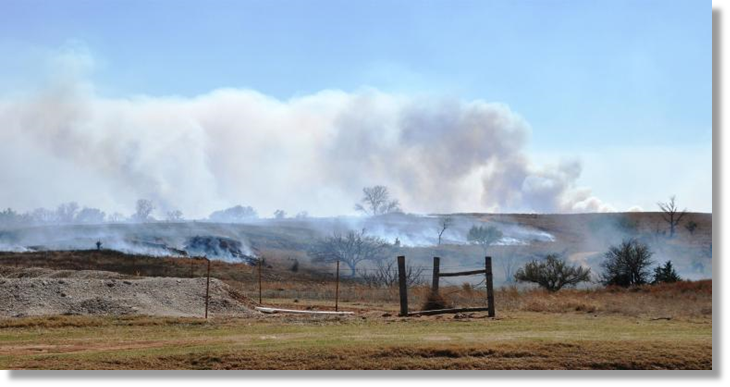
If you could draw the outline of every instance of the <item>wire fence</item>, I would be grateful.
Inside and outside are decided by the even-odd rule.
[[[302,308],[330,309],[375,308],[396,309],[399,301],[398,274],[395,256],[380,263],[362,262],[353,270],[341,261],[337,271],[337,264],[316,265],[304,260],[262,260],[260,265],[252,265],[242,262],[225,262],[192,257],[166,257],[132,256],[105,250],[99,251],[85,251],[63,254],[52,252],[0,255],[0,266],[6,270],[22,270],[26,268],[45,268],[53,270],[97,270],[113,272],[136,277],[162,277],[195,278],[207,277],[209,265],[210,278],[221,280],[254,303],[270,306],[284,305],[289,307]],[[442,278],[441,292],[453,305],[482,305],[484,301],[484,277],[472,276],[466,284]],[[423,303],[430,291],[433,266],[419,263],[408,264],[409,291],[408,296],[411,304],[417,306]],[[448,272],[483,269],[484,267],[449,264],[440,266],[442,272]],[[200,290],[203,299],[208,284]]]
[[[354,271],[346,265],[340,264],[338,273],[336,263],[331,266],[311,266],[293,269],[268,265],[264,262],[249,269],[256,275],[256,281],[247,281],[237,284],[249,298],[263,305],[337,310],[343,308],[366,308],[370,306],[382,307],[388,304],[396,308],[399,299],[398,280],[398,270],[396,265],[388,264],[377,267],[356,267]],[[453,281],[442,278],[442,285],[440,292],[449,304],[455,306],[482,306],[486,304],[486,282],[483,276],[473,276],[469,282]],[[409,291],[408,297],[411,304],[416,305],[424,304],[429,295],[433,278],[433,266],[419,265],[407,266],[407,276]],[[440,265],[441,272],[483,270],[484,267],[467,267],[459,265]]]

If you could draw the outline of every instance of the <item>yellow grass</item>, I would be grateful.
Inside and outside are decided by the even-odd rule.
[[[252,319],[215,319],[207,323],[200,320],[140,317],[122,319],[74,316],[55,317],[47,324],[40,318],[16,319],[0,328],[0,368],[21,369],[396,369],[710,369],[712,360],[711,318],[680,321],[580,314],[551,314],[519,312],[502,314],[499,319],[488,319],[481,315],[463,319],[441,316],[429,318],[385,318],[369,314],[347,318],[324,318],[271,316]]]
[[[208,322],[196,318],[60,316],[0,319],[0,368],[19,369],[712,369],[712,282],[708,280],[628,289],[570,290],[551,293],[538,290],[499,289],[496,293],[497,320],[478,314],[456,319],[451,315],[399,319],[396,288],[369,288],[361,284],[345,281],[341,284],[340,308],[357,312],[353,317],[262,316],[234,319],[215,316]],[[334,282],[301,273],[264,278],[264,304],[297,308],[334,309]],[[213,266],[214,276],[225,279],[236,291],[258,300],[254,268],[220,263]],[[104,268],[127,274],[137,267],[154,272],[162,270],[159,261],[141,258],[132,264],[110,253],[101,252],[97,258]],[[455,306],[472,306],[485,303],[482,289],[444,286],[440,291]],[[77,265],[94,253],[84,253],[69,261],[66,256],[30,256],[39,261],[49,258],[52,265]],[[410,309],[419,309],[429,292],[428,287],[410,288]],[[189,272],[192,261],[169,260],[164,276]]]

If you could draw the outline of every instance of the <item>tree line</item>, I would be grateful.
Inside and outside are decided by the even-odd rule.
[[[634,239],[629,239],[615,246],[611,246],[603,256],[602,271],[599,276],[597,282],[605,286],[633,287],[647,284],[670,283],[677,282],[682,280],[674,268],[671,261],[667,261],[651,270],[653,253],[647,245]],[[569,263],[558,254],[549,254],[542,260],[534,260],[527,263],[516,272],[514,276],[517,282],[533,283],[551,292],[558,291],[565,287],[573,287],[583,282],[593,282],[591,269]]]
[[[120,213],[116,212],[108,214],[100,209],[91,207],[82,207],[76,202],[69,202],[60,204],[55,210],[40,208],[24,213],[20,213],[10,208],[0,211],[0,225],[17,225],[34,224],[38,225],[49,224],[96,224],[108,222],[113,223],[130,221],[137,222],[153,221],[152,212],[156,209],[152,201],[145,199],[139,199],[135,204],[135,212],[130,216],[126,216]],[[182,212],[178,210],[167,211],[166,220],[178,220],[182,219]]]

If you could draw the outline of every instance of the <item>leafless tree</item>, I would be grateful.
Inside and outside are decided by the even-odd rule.
[[[493,226],[479,226],[473,225],[467,235],[467,239],[470,243],[479,245],[483,250],[485,255],[486,255],[488,248],[494,243],[498,241],[502,238],[503,234],[500,230]]]
[[[446,230],[453,225],[453,218],[446,216],[448,217],[443,217],[439,219],[438,238],[438,245],[440,246],[442,241],[442,237]]]
[[[113,223],[120,222],[124,221],[125,218],[124,215],[118,212],[115,212],[108,216],[108,221]]]
[[[698,228],[699,226],[697,222],[693,221],[689,221],[685,226],[685,229],[692,235],[694,235],[694,233]]]
[[[358,270],[359,276],[368,287],[392,287],[398,285],[398,274],[396,260],[381,261],[377,262],[376,267],[372,269],[362,270]],[[425,268],[421,266],[406,265],[406,282],[408,286],[424,284],[426,281],[423,277]]]
[[[86,207],[79,211],[75,218],[77,223],[98,224],[103,223],[106,218],[106,214],[99,209],[93,208],[88,208]]]
[[[661,202],[657,203],[660,208],[662,212],[662,216],[664,220],[669,226],[669,238],[673,238],[676,232],[676,228],[679,224],[682,219],[686,214],[686,209],[679,211],[675,201],[676,197],[671,195],[669,202]]]
[[[591,278],[591,270],[577,265],[570,265],[557,254],[548,254],[543,261],[532,261],[527,263],[515,273],[515,279],[520,282],[528,282],[535,283],[549,291],[554,292],[559,290],[566,286],[575,286],[582,282],[588,282]]]
[[[171,222],[177,222],[182,220],[183,219],[183,215],[182,211],[178,210],[171,210],[173,211],[168,211],[166,215],[167,216],[167,220]]]
[[[286,218],[286,213],[284,210],[278,209],[274,212],[274,218],[277,219],[282,219]]]
[[[139,199],[136,203],[136,210],[134,216],[135,220],[142,222],[150,220],[150,216],[154,209],[154,205],[150,200],[144,199]]]
[[[308,252],[313,262],[326,263],[332,263],[339,261],[348,266],[351,271],[351,276],[355,277],[357,265],[361,262],[366,260],[377,261],[384,259],[392,246],[380,238],[366,235],[364,230],[359,232],[351,231],[343,235],[339,233],[335,233],[318,241],[312,246]]]
[[[518,261],[513,257],[503,257],[500,261],[502,270],[505,277],[505,284],[514,284],[515,280],[514,276],[518,268]]]
[[[79,209],[79,205],[75,202],[62,203],[64,204],[59,205],[56,211],[57,216],[57,220],[62,223],[72,223],[75,219],[77,213]]]
[[[8,226],[18,224],[23,221],[23,217],[11,208],[8,208],[0,212],[0,225],[4,225]]]
[[[235,223],[244,222],[248,220],[258,218],[258,214],[254,208],[250,206],[244,206],[238,205],[233,207],[222,210],[216,211],[210,214],[209,218],[211,221],[225,223]]]
[[[374,216],[397,212],[401,212],[399,201],[395,199],[391,200],[387,187],[383,186],[363,187],[363,197],[359,203],[355,205],[355,209],[369,215]]]
[[[515,283],[515,275],[520,267],[520,265],[523,260],[523,253],[524,247],[515,247],[506,251],[504,255],[498,260],[502,268],[502,272],[504,273],[505,283],[511,285]]]
[[[54,223],[58,220],[56,212],[43,208],[37,208],[31,212],[30,216],[33,222],[43,224],[47,224]]]

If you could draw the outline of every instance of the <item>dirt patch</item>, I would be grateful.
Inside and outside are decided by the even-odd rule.
[[[131,278],[131,276],[126,276],[122,274],[114,272],[98,270],[56,270],[45,268],[36,267],[22,268],[15,268],[4,266],[0,266],[0,277],[5,278],[69,278],[92,279],[116,279]]]
[[[42,270],[31,273],[27,271],[13,278],[0,278],[0,317],[16,317],[50,315],[142,315],[183,317],[188,316],[203,316],[205,309],[205,300],[206,278],[140,278],[128,279],[114,278],[107,272],[84,271],[70,276],[58,277],[58,273]],[[210,288],[209,314],[240,316],[256,314],[249,308],[252,304],[240,294],[233,292],[228,285],[216,279],[211,279]]]

